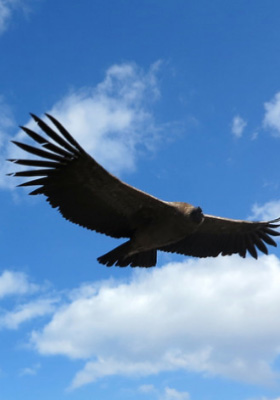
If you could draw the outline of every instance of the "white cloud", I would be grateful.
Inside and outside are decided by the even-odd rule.
[[[156,142],[159,128],[155,126],[153,118],[149,112],[147,105],[159,98],[159,89],[157,84],[156,75],[160,63],[158,62],[151,66],[148,72],[144,72],[134,64],[128,64],[114,65],[107,70],[104,80],[94,88],[89,88],[70,93],[54,105],[48,112],[60,120],[71,133],[94,158],[114,173],[135,169],[136,155],[141,153],[141,149],[152,150]],[[0,182],[1,187],[15,187],[15,182],[9,177],[4,177],[5,173],[14,171],[16,166],[6,162],[2,167],[2,178]],[[27,158],[22,150],[16,148],[13,144],[8,144],[7,149],[7,154],[5,158]],[[27,135],[20,131],[14,139],[27,141]],[[30,121],[25,125],[37,130],[36,124]]]
[[[247,125],[247,122],[238,115],[233,118],[231,129],[232,133],[235,137],[240,138],[242,135],[244,130]]]
[[[271,101],[265,103],[264,105],[265,111],[265,115],[263,120],[263,124],[265,128],[270,129],[278,136],[280,135],[280,92],[277,92]]]
[[[244,260],[238,257],[224,257],[202,260],[190,259],[180,264],[171,264],[162,268],[135,271],[132,280],[128,283],[109,281],[97,286],[79,291],[64,305],[56,310],[50,322],[41,329],[33,332],[31,342],[41,355],[64,355],[70,358],[85,360],[85,365],[75,376],[70,386],[73,389],[106,376],[116,375],[135,376],[145,376],[158,373],[162,371],[183,370],[214,375],[219,375],[248,382],[269,383],[279,374],[270,367],[279,354],[280,342],[280,322],[278,317],[280,304],[280,261],[274,255],[260,257],[258,261],[249,258]]]
[[[276,201],[271,201],[266,203],[262,205],[254,204],[252,208],[253,213],[250,217],[250,219],[255,220],[272,220],[276,218],[280,217],[280,200],[274,200]]]
[[[32,293],[37,290],[38,290],[38,286],[28,281],[28,277],[24,273],[20,272],[16,272],[5,270],[0,276],[0,298],[10,295],[17,295],[28,294]]]

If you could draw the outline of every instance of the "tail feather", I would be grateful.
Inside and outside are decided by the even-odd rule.
[[[107,253],[97,259],[100,263],[105,265],[109,267],[114,265],[122,267],[130,266],[133,267],[151,267],[156,265],[157,257],[157,250],[155,249],[143,252],[132,254],[134,255],[127,255],[131,249],[130,242],[126,242]]]

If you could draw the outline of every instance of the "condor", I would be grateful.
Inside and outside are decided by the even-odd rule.
[[[212,257],[238,254],[245,258],[248,251],[254,258],[258,257],[257,249],[268,255],[267,245],[277,246],[272,237],[280,235],[275,229],[279,227],[280,218],[264,222],[254,222],[222,218],[204,214],[200,208],[184,202],[166,202],[124,183],[106,170],[91,157],[56,119],[50,115],[46,114],[58,131],[54,130],[38,117],[30,114],[49,138],[49,140],[26,127],[21,127],[25,133],[42,146],[42,149],[15,141],[12,142],[25,151],[39,157],[39,159],[9,159],[13,163],[37,168],[10,174],[19,177],[37,177],[18,186],[40,186],[29,194],[33,195],[44,194],[52,207],[58,209],[64,218],[83,227],[116,238],[129,238],[129,240],[99,258],[99,262],[107,266],[153,267],[157,263],[157,250],[197,257]]]

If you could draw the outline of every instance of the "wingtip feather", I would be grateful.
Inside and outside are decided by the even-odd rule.
[[[40,120],[40,118],[36,115],[35,114],[30,112],[31,113],[29,113],[32,118],[37,122],[41,121]]]

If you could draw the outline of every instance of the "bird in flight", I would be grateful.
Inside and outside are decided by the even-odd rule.
[[[28,153],[40,157],[35,159],[8,159],[13,163],[35,168],[10,174],[19,177],[35,178],[17,186],[39,186],[29,194],[34,195],[44,194],[52,207],[57,208],[64,218],[85,228],[116,238],[128,238],[129,240],[98,258],[99,263],[109,266],[153,267],[157,263],[157,250],[197,257],[212,257],[238,254],[244,258],[248,253],[257,260],[257,249],[268,255],[267,245],[277,246],[272,237],[280,235],[276,228],[280,227],[280,218],[263,222],[254,222],[243,220],[235,220],[204,214],[200,208],[184,202],[166,202],[127,184],[111,174],[92,158],[53,116],[45,114],[57,130],[52,128],[35,115],[30,114],[47,137],[42,136],[26,127],[20,128],[36,142],[40,144],[41,148],[15,141],[13,143]]]

